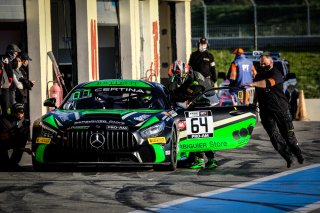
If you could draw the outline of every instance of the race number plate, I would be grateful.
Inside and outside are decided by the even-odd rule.
[[[212,112],[208,110],[204,110],[202,111],[189,111],[185,112],[186,122],[187,137],[190,138],[204,138],[213,137],[213,133],[214,129],[213,123]]]

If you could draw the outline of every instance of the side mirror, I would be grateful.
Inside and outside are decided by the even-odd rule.
[[[45,100],[43,104],[44,106],[48,107],[52,107],[56,108],[56,98],[49,98]]]

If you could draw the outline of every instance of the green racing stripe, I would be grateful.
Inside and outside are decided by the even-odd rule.
[[[146,121],[141,128],[142,129],[146,127],[150,126],[155,123],[159,121],[159,118],[155,117],[152,117],[152,118]]]
[[[59,128],[56,123],[55,119],[53,115],[51,115],[47,117],[42,120],[47,123],[53,127],[57,129]]]
[[[44,152],[46,148],[47,144],[42,144],[38,145],[38,146],[36,150],[35,157],[36,157],[36,161],[41,163],[45,163],[44,160]]]
[[[165,161],[165,151],[163,146],[159,144],[153,144],[150,146],[152,146],[155,152],[155,158],[156,156],[155,162],[158,163]]]

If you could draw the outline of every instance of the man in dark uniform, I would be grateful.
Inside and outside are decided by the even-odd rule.
[[[30,123],[29,121],[24,119],[24,107],[21,103],[17,103],[12,106],[12,112],[10,115],[6,114],[2,114],[0,117],[0,170],[20,170],[21,168],[18,164],[22,157],[24,151],[30,154],[31,150],[25,148],[28,139],[28,135]],[[13,149],[13,151],[10,157],[9,156],[8,150]]]
[[[19,69],[19,74],[20,72],[19,79],[17,74],[16,74],[18,79],[23,85],[23,89],[16,92],[16,101],[20,103],[23,103],[25,108],[25,118],[29,119],[30,118],[29,111],[29,102],[28,104],[29,96],[28,98],[30,89],[31,90],[35,83],[35,81],[33,81],[29,80],[29,69],[28,64],[29,66],[29,61],[33,61],[32,60],[29,56],[28,53],[25,52],[20,55],[20,57],[22,62],[22,66]]]
[[[211,80],[214,84],[217,80],[217,77],[215,68],[215,64],[214,57],[208,50],[208,42],[206,38],[201,38],[197,43],[197,47],[198,47],[197,51],[193,52],[190,57],[188,65],[194,70],[202,74],[206,80],[205,81],[206,85],[206,89],[208,89],[212,88]]]
[[[197,43],[197,47],[198,47],[197,51],[193,52],[190,57],[189,61],[189,65],[193,71],[202,74],[204,78],[204,86],[206,90],[207,90],[212,88],[212,84],[216,83],[217,79],[217,75],[216,74],[214,57],[208,50],[208,42],[206,38],[201,38]],[[190,168],[194,168],[195,169],[203,167],[204,161],[203,156],[204,158],[203,152],[196,153],[190,153],[189,158],[191,162]],[[214,159],[214,152],[210,151],[206,151],[205,154],[208,160],[205,165],[206,168],[213,168],[217,166],[216,162]]]
[[[287,167],[289,168],[293,162],[292,158],[292,154],[294,154],[301,165],[304,160],[295,135],[291,114],[290,114],[288,101],[283,91],[283,78],[281,72],[274,67],[272,57],[269,55],[262,55],[260,59],[261,70],[256,76],[253,83],[242,84],[245,86],[251,86],[256,88],[257,98],[259,104],[261,121],[270,138],[272,145],[287,162]]]

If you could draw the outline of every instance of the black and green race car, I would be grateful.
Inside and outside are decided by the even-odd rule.
[[[72,89],[61,105],[35,121],[33,126],[32,145],[33,157],[32,162],[35,170],[44,170],[52,166],[71,164],[72,165],[106,165],[111,164],[120,165],[153,165],[154,170],[175,170],[177,165],[178,140],[177,113],[173,110],[169,101],[169,92],[162,84],[137,80],[101,80],[81,84]],[[55,98],[50,98],[43,103],[48,107],[55,107]]]
[[[121,80],[103,80],[83,83],[75,87],[66,97],[61,105],[34,122],[32,138],[33,164],[35,170],[44,170],[53,166],[70,164],[75,165],[152,165],[155,170],[176,170],[177,162],[192,152],[232,149],[243,147],[248,143],[256,121],[255,106],[248,104],[248,92],[240,90],[234,95],[227,94],[230,88],[220,88],[210,91],[206,91],[185,107],[173,107],[169,91],[162,84],[137,80]],[[43,103],[48,107],[55,107],[55,98],[50,98]]]

